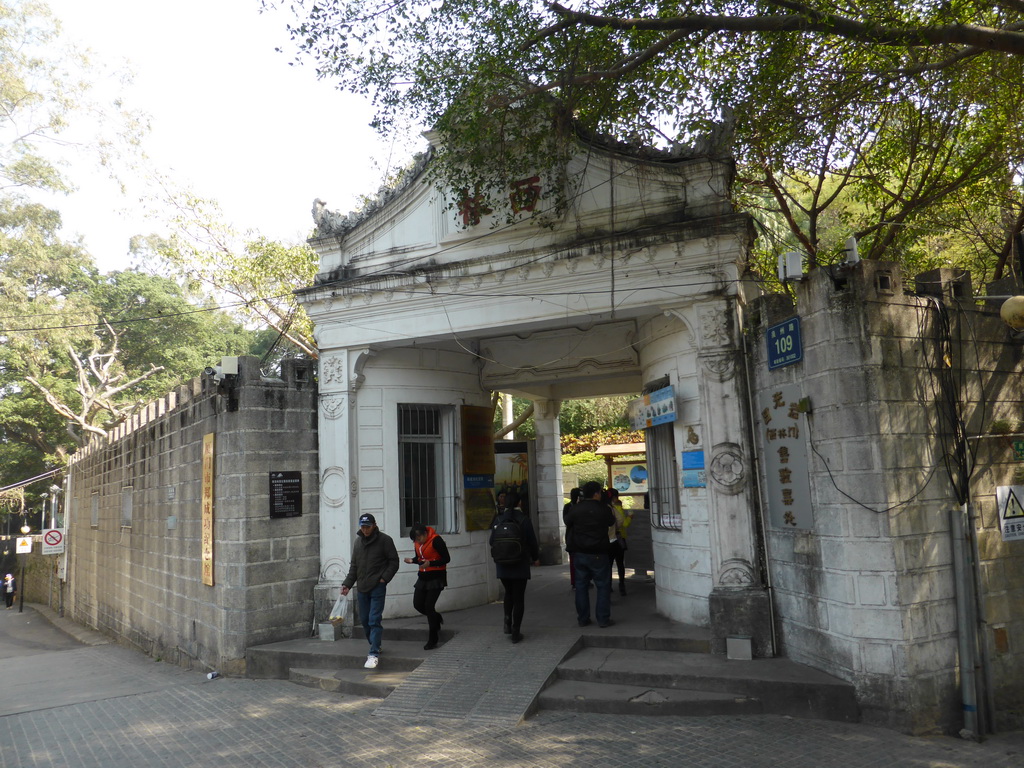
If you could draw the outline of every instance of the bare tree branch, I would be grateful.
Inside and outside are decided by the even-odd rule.
[[[964,46],[1024,56],[1024,33],[1013,30],[966,24],[951,24],[931,26],[891,26],[859,21],[835,14],[827,14],[800,3],[778,0],[777,4],[795,12],[790,14],[739,16],[692,14],[662,18],[621,18],[571,10],[557,2],[548,2],[547,7],[562,20],[541,31],[536,37],[541,40],[565,28],[564,22],[572,22],[578,26],[628,31],[731,32],[749,33],[764,32],[815,32],[866,43],[908,47],[941,45]]]
[[[534,410],[534,405],[532,402],[523,412],[522,414],[511,423],[494,432],[494,439],[500,438],[513,431],[524,423],[533,416]]]

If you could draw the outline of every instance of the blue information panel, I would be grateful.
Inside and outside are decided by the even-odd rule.
[[[802,343],[799,317],[794,317],[772,326],[767,329],[766,338],[768,366],[769,370],[795,363],[802,359]]]

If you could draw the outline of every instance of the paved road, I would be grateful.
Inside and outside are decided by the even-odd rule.
[[[87,645],[70,639],[27,606],[24,613],[0,612],[0,768],[203,768],[341,768],[398,766],[475,768],[587,766],[591,768],[694,767],[890,768],[895,765],[916,768],[1020,768],[1024,763],[1024,734],[1000,735],[980,745],[949,738],[914,738],[874,727],[776,717],[648,718],[542,713],[515,729],[423,717],[405,718],[373,716],[378,703],[309,689],[281,681],[229,679],[208,680],[201,673],[181,670],[107,643],[91,632],[75,632]]]

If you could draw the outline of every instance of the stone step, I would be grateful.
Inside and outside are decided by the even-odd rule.
[[[628,624],[619,624],[603,629],[592,624],[581,631],[582,645],[586,647],[657,651],[668,651],[686,653],[711,653],[710,634],[707,629],[677,625],[663,629],[652,630],[646,627],[635,627]]]
[[[246,653],[246,675],[251,678],[289,679],[290,668],[341,669],[361,669],[366,659],[368,648],[366,641],[361,639],[341,639],[333,642],[323,641],[317,638],[308,638],[268,644],[249,648]],[[430,651],[423,650],[424,636],[414,640],[399,640],[390,635],[385,637],[382,647],[381,664],[391,671],[410,671],[419,666]]]
[[[764,712],[763,704],[759,699],[737,694],[629,685],[617,683],[600,683],[558,679],[538,696],[538,704],[541,709],[575,712],[624,715],[661,715],[696,716],[760,714]]]
[[[557,666],[556,675],[558,680],[632,686],[642,688],[712,692],[762,701],[765,712],[803,717],[854,722],[860,718],[852,685],[824,673],[786,659],[757,659],[750,661],[730,660],[723,656],[699,653],[625,650],[616,648],[584,647]]]
[[[371,698],[385,698],[408,677],[410,671],[390,669],[383,661],[380,667],[372,670],[357,668],[333,669],[301,668],[290,668],[288,680],[297,684],[322,690]]]
[[[412,642],[419,641],[421,646],[427,641],[428,631],[425,622],[422,627],[397,625],[390,623],[386,624],[383,637],[385,644],[392,640],[408,641]],[[361,625],[356,625],[352,630],[351,635],[352,639],[358,639],[365,643],[365,634]],[[455,632],[441,628],[438,641],[442,643],[454,637]]]

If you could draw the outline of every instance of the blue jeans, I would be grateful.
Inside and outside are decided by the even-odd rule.
[[[590,620],[589,585],[592,580],[595,584],[596,596],[595,612],[598,624],[604,626],[610,621],[610,605],[611,565],[607,554],[596,554],[576,552],[574,556],[575,576],[575,598],[578,622],[584,623]]]
[[[385,583],[379,583],[375,588],[368,592],[357,591],[358,609],[364,632],[369,643],[369,655],[377,657],[380,653],[382,634],[382,625],[381,620],[385,602],[387,586]]]

